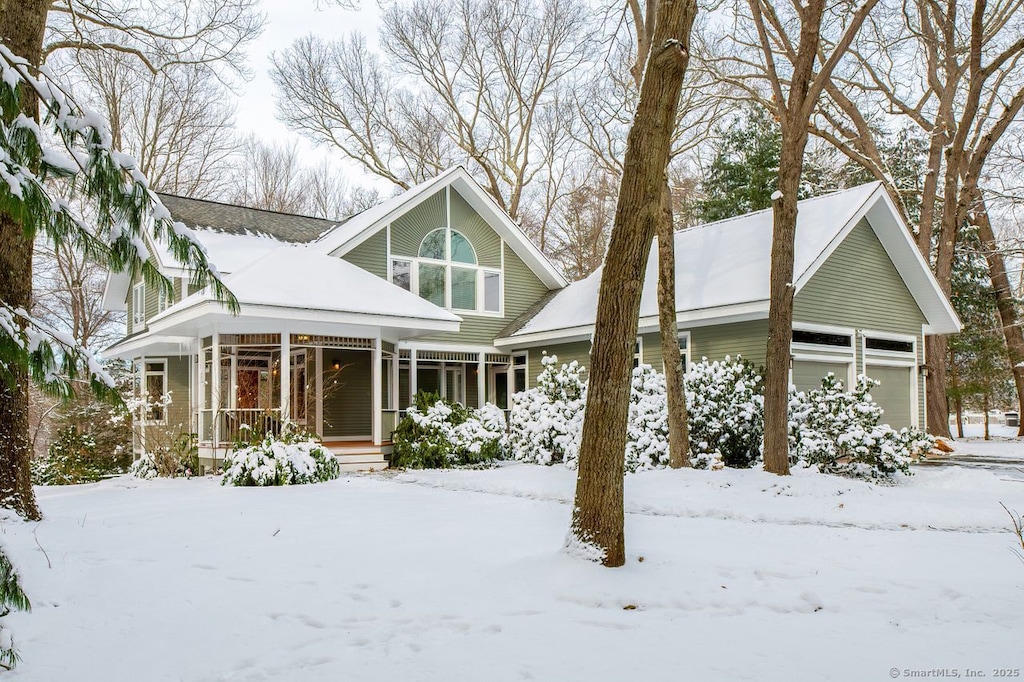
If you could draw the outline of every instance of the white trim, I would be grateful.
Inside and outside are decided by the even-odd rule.
[[[322,437],[323,431],[323,378],[325,369],[323,363],[323,347],[315,347],[316,381],[315,427],[316,433]]]
[[[529,389],[530,385],[529,352],[528,350],[513,352],[510,358],[510,369],[511,377],[508,383],[509,387],[509,404],[511,407],[511,396],[515,393]],[[524,374],[524,386],[520,387],[516,384],[515,377],[515,372],[518,367],[522,367]],[[517,365],[514,360],[518,357],[524,358],[524,363],[521,365]]]
[[[280,416],[282,420],[286,419],[291,420],[291,352],[290,329],[284,326],[280,332],[279,389]]]
[[[371,354],[371,403],[373,411],[372,418],[372,441],[375,446],[379,446],[382,441],[382,411],[383,407],[382,400],[382,357],[381,340],[379,336],[375,339]]]
[[[412,188],[395,198],[372,208],[327,232],[310,246],[329,254],[340,256],[350,251],[378,231],[384,225],[419,205],[420,201],[439,189],[454,186],[461,196],[488,224],[497,234],[508,242],[513,250],[549,289],[558,289],[566,286],[568,282],[547,258],[470,175],[462,166],[456,166]]]
[[[146,293],[146,285],[144,279],[133,285],[131,290],[132,298],[132,308],[131,312],[132,326],[132,331],[134,334],[139,326],[146,328],[146,307],[145,303]]]
[[[642,335],[637,335],[635,348],[633,356],[634,362],[638,365],[645,364],[644,355],[644,344]]]
[[[487,400],[486,379],[486,372],[485,353],[481,352],[478,354],[477,369],[477,407],[482,407]]]
[[[141,380],[141,392],[148,401],[149,395],[147,381],[150,376],[160,376],[162,389],[160,395],[161,400],[163,395],[169,395],[168,388],[168,358],[164,357],[157,357],[145,356],[141,358],[140,372]],[[172,401],[166,405],[161,407],[162,411],[162,419],[150,419],[146,418],[145,413],[140,421],[143,426],[149,426],[166,425],[168,422],[168,407],[173,401],[172,395]],[[150,371],[147,365],[150,363],[158,363],[162,364],[162,369],[158,371]]]

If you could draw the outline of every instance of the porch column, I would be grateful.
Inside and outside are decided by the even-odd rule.
[[[485,353],[483,352],[478,353],[477,372],[477,381],[478,407],[483,407],[486,401],[486,387],[485,380],[486,376]]]
[[[280,365],[280,401],[281,409],[280,416],[283,424],[285,420],[290,420],[290,401],[291,379],[290,350],[290,334],[286,331],[282,331],[280,341],[281,356]]]
[[[220,444],[220,423],[219,414],[221,407],[221,398],[220,394],[221,380],[220,374],[221,370],[220,345],[219,332],[214,332],[212,338],[212,356],[211,379],[212,385],[210,388],[211,399],[212,439],[214,449]]]
[[[378,446],[381,444],[382,422],[382,365],[381,342],[379,336],[374,342],[371,359],[372,367],[371,377],[372,385],[372,403],[373,407],[372,420],[372,438],[373,444]]]
[[[392,364],[391,375],[391,387],[389,393],[391,397],[391,404],[388,405],[388,408],[397,410],[403,407],[399,402],[399,375],[400,371],[399,352],[396,344],[392,355],[391,366]]]
[[[413,401],[418,389],[417,384],[417,350],[413,347],[410,351],[410,376],[409,380],[410,392],[410,400]]]
[[[323,423],[323,401],[324,389],[323,378],[325,369],[323,363],[323,347],[317,347],[315,353],[315,367],[316,371],[315,384],[316,395],[315,420],[315,431],[322,439],[324,434]]]

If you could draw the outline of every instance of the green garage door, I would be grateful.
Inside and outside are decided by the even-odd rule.
[[[833,374],[846,386],[848,379],[849,362],[828,362],[804,360],[795,360],[793,367],[793,383],[799,391],[807,391],[821,388],[821,381],[829,373]]]
[[[873,366],[869,364],[867,368],[867,375],[881,384],[871,390],[872,397],[884,411],[881,422],[886,423],[895,428],[909,427],[911,423],[912,408],[911,403],[911,390],[910,386],[912,367]]]

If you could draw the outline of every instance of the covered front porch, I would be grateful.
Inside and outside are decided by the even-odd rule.
[[[338,454],[387,455],[399,408],[397,383],[398,371],[395,344],[376,337],[340,336],[281,332],[277,333],[224,334],[215,333],[198,340],[199,350],[193,385],[200,389],[192,402],[194,430],[199,436],[200,457],[213,459],[227,451],[236,442],[249,440],[252,434],[279,434],[286,421],[315,435]]]

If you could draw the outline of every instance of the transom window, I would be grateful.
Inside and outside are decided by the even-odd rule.
[[[391,259],[391,279],[392,283],[425,299],[438,306],[462,311],[493,313],[500,313],[502,309],[502,277],[500,269],[480,267],[473,247],[469,240],[460,232],[446,228],[437,228],[426,235],[421,242],[415,259],[395,257]]]

